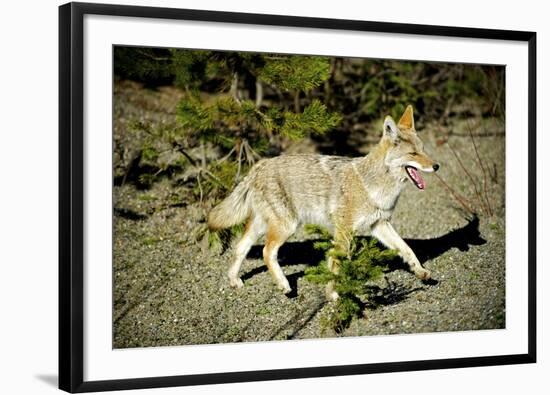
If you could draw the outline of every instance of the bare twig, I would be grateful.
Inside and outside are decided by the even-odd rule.
[[[249,165],[251,165],[255,163],[255,160],[253,155],[248,145],[248,144],[244,146],[245,156],[246,160]]]
[[[479,133],[474,137],[478,138],[489,137],[489,138],[498,137],[505,137],[505,133],[497,132],[490,132],[492,133],[486,132],[482,132],[484,133]],[[450,131],[452,135],[458,137],[468,137],[470,133],[462,133],[454,131]],[[496,118],[495,118],[495,119],[499,120]]]
[[[169,61],[172,59],[168,57],[157,57],[138,48],[136,48],[136,51],[142,55],[143,55],[153,60],[158,61]]]
[[[206,150],[204,142],[201,140],[200,144],[201,156],[201,166],[202,168],[206,168]]]
[[[227,154],[222,158],[218,160],[218,163],[222,163],[228,159],[235,151],[235,147],[233,147],[229,152],[228,154]]]
[[[233,98],[236,102],[240,103],[240,100],[238,90],[239,77],[237,72],[234,72],[233,75],[230,89],[230,93]]]
[[[242,157],[244,148],[244,143],[245,145],[246,140],[241,140],[239,146],[240,144],[237,160],[237,170],[234,181],[235,184],[238,180],[240,176],[241,168]]]
[[[466,175],[467,175],[471,182],[474,187],[475,193],[480,203],[481,207],[481,208],[485,209],[488,213],[488,208],[487,208],[482,196],[473,177],[463,164],[458,155],[451,145],[448,142],[448,146],[451,151],[455,157],[460,166]]]
[[[459,194],[443,180],[441,176],[440,176],[436,173],[435,175],[438,179],[443,185],[451,194],[462,206],[465,210],[473,215],[477,214],[476,213],[469,202],[467,204],[467,199]]]
[[[201,172],[199,171],[197,175],[197,181],[199,189],[200,195],[200,202],[202,205],[203,201],[203,190],[201,182]]]
[[[251,164],[255,163],[255,159],[262,159],[261,155],[256,152],[250,145],[246,139],[244,142],[244,146],[245,154],[248,163]]]
[[[256,92],[255,105],[256,107],[260,107],[262,105],[263,99],[263,85],[260,79],[256,79],[255,86],[256,84]]]
[[[294,111],[297,113],[301,112],[300,111],[300,92],[299,90],[295,90],[294,95]]]
[[[188,159],[192,166],[197,167],[197,165],[196,161],[183,147],[179,146],[178,145],[177,150],[181,153]]]
[[[488,215],[492,216],[493,212],[488,196],[488,188],[487,175],[487,171],[484,166],[478,151],[477,148],[470,125],[469,121],[468,123],[468,129],[470,136],[474,149],[477,159],[479,165],[482,171],[483,175],[483,185],[485,197],[486,203],[487,201],[487,206],[489,210]]]
[[[206,175],[208,175],[211,179],[217,183],[225,189],[227,188],[225,184],[217,177],[211,172],[209,170],[205,169],[203,169],[202,172],[203,173]]]
[[[493,169],[490,175],[491,179],[494,182],[492,183],[498,184],[498,174],[497,167],[495,162],[493,162],[492,165],[493,165]]]
[[[211,179],[223,188],[226,189],[226,185],[217,177],[210,171],[206,167],[206,160],[205,156],[204,145],[202,147],[202,152],[201,165],[198,165],[197,161],[182,147],[178,147],[178,151],[182,153],[189,161],[194,169],[192,174],[196,174],[197,180],[198,185],[200,193],[200,197],[201,204],[203,199],[203,194],[204,194],[201,181],[201,175],[206,176]]]

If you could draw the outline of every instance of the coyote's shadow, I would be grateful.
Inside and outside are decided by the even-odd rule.
[[[444,235],[430,239],[405,239],[406,243],[411,247],[422,264],[423,263],[439,256],[453,248],[457,248],[461,251],[468,251],[471,246],[485,245],[486,241],[479,232],[479,219],[476,215],[464,226],[454,230]],[[278,259],[280,266],[289,266],[302,264],[306,264],[312,266],[316,265],[324,259],[324,253],[314,248],[314,243],[318,240],[309,240],[300,242],[287,242],[279,249]],[[242,276],[243,281],[249,279],[257,274],[267,271],[266,265],[262,265],[251,270]],[[263,246],[255,245],[248,254],[248,259],[262,259],[262,252]],[[408,266],[399,258],[389,263],[389,271],[401,269],[407,270]],[[304,275],[303,271],[291,275],[292,284],[290,284],[293,290],[290,296],[296,295],[297,280]],[[432,280],[432,284],[437,282]]]
[[[479,231],[479,218],[475,215],[464,227],[456,229],[446,234],[436,238],[430,239],[404,239],[415,253],[421,263],[438,257],[452,248],[456,248],[464,252],[469,250],[470,246],[475,246],[484,245],[487,241],[481,235]]]

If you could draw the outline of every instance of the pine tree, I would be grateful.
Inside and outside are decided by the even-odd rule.
[[[338,251],[334,249],[331,240],[331,235],[324,229],[317,226],[309,225],[305,227],[307,233],[317,235],[321,239],[314,243],[314,248],[324,251],[327,258],[331,256],[339,260],[340,264],[338,273],[336,274],[329,270],[326,259],[317,266],[306,269],[305,274],[306,280],[319,284],[325,285],[331,283],[339,296],[329,312],[323,317],[322,326],[340,332],[348,326],[352,319],[361,315],[362,307],[369,296],[369,289],[366,284],[381,277],[387,268],[387,263],[397,256],[396,251],[379,248],[375,239],[361,239],[353,238],[349,251]]]
[[[227,194],[242,178],[254,163],[263,157],[279,154],[287,141],[298,140],[311,135],[322,135],[337,126],[341,120],[340,114],[329,111],[322,101],[311,96],[311,91],[324,83],[330,76],[330,60],[325,57],[173,49],[119,48],[120,68],[128,67],[133,76],[150,78],[172,76],[174,84],[186,93],[175,109],[177,124],[164,128],[153,128],[140,122],[133,123],[135,128],[147,132],[139,160],[141,165],[149,167],[152,171],[141,174],[138,179],[143,186],[150,185],[158,175],[170,169],[183,173],[185,179],[196,179],[193,190],[196,198],[202,203],[208,197],[211,203]],[[242,230],[239,226],[227,232],[210,233],[201,225],[196,237],[208,239],[210,245],[228,246],[229,238]],[[134,63],[124,62],[130,56]]]
[[[196,169],[197,185],[195,192],[201,200],[207,196],[216,197],[227,192],[243,177],[251,166],[262,157],[279,153],[286,140],[296,140],[311,135],[321,135],[336,127],[342,118],[336,113],[332,112],[318,99],[301,98],[328,79],[330,74],[330,63],[328,58],[322,57],[172,49],[161,52],[140,48],[132,50],[138,55],[133,68],[133,74],[142,75],[153,72],[163,76],[172,73],[176,85],[184,89],[186,93],[176,110],[178,124],[174,128],[155,134],[144,144],[141,156],[143,163],[153,164],[159,157],[160,150],[164,151],[169,147],[180,155],[173,156],[173,161],[186,161]],[[264,89],[280,100],[264,100]],[[206,150],[216,152],[217,157],[207,156]]]

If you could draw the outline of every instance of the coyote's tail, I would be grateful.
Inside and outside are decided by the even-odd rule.
[[[227,197],[219,204],[211,210],[208,216],[208,227],[212,230],[217,230],[230,227],[241,223],[247,219],[251,214],[250,191],[251,173],[245,179],[238,184],[228,197]]]

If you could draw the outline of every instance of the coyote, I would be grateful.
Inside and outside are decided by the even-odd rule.
[[[278,287],[285,293],[291,292],[291,288],[277,260],[278,250],[301,224],[316,224],[327,228],[333,235],[333,247],[340,251],[348,251],[353,233],[371,234],[388,248],[395,249],[419,279],[426,280],[430,278],[430,272],[423,268],[412,250],[398,234],[389,222],[401,192],[408,180],[419,190],[424,190],[426,185],[419,171],[426,172],[438,171],[439,165],[424,152],[422,142],[416,133],[412,106],[408,105],[397,125],[390,115],[385,118],[381,140],[365,157],[353,158],[310,154],[298,155],[284,155],[259,161],[251,169],[248,175],[238,184],[230,195],[211,211],[208,217],[208,224],[211,230],[226,228],[247,221],[244,234],[235,249],[235,257],[228,273],[230,284],[235,287],[242,287],[243,283],[238,274],[241,265],[253,244],[262,236],[266,235],[263,251],[264,260]],[[338,273],[339,261],[329,258],[328,265],[331,271]],[[338,294],[332,293],[331,298],[337,298]]]

